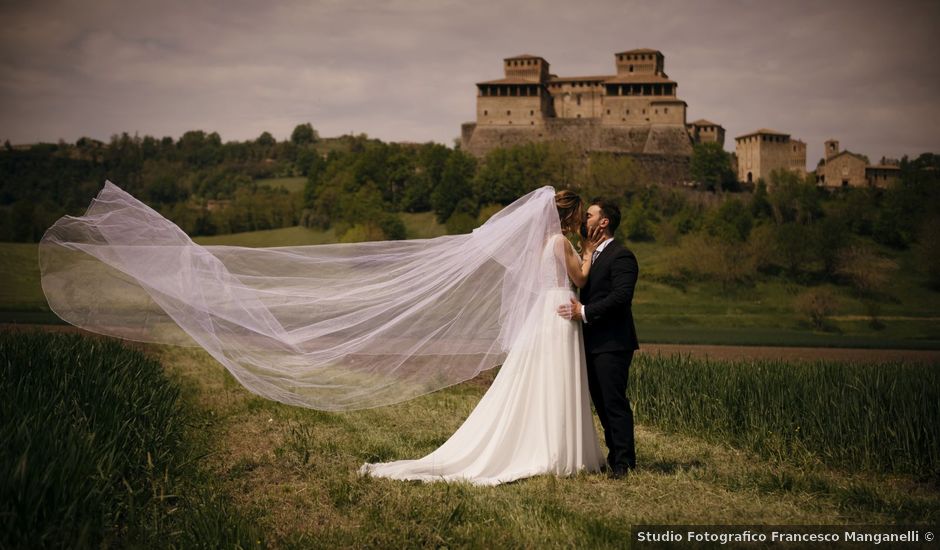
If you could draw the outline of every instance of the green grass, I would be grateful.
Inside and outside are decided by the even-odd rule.
[[[123,545],[137,546],[209,544],[250,546],[261,539],[255,527],[237,514],[225,513],[223,518],[211,518],[225,511],[225,499],[205,500],[213,493],[208,483],[192,483],[198,476],[185,465],[193,460],[193,447],[186,445],[185,436],[194,419],[181,407],[179,387],[166,378],[159,363],[115,340],[84,337],[79,335],[26,332],[0,332],[0,437],[4,441],[0,455],[0,548],[62,546],[78,548]]]
[[[637,357],[629,390],[637,411],[638,471],[622,481],[591,473],[568,478],[538,476],[495,487],[398,481],[357,476],[362,462],[422,457],[445,441],[473,409],[496,373],[490,370],[473,380],[393,406],[338,414],[287,406],[252,395],[202,349],[136,344],[133,350],[111,339],[58,335],[0,336],[3,426],[21,426],[19,435],[4,434],[0,507],[11,507],[20,493],[35,494],[38,486],[67,495],[0,514],[5,528],[0,546],[51,545],[83,546],[332,548],[337,547],[624,547],[635,524],[934,524],[940,520],[940,495],[935,484],[906,473],[905,458],[917,470],[936,457],[936,431],[927,431],[921,447],[916,437],[891,439],[883,450],[876,448],[891,427],[910,432],[913,420],[928,428],[936,423],[936,411],[917,411],[937,393],[936,374],[917,386],[918,372],[908,365],[858,366],[761,363],[737,364]],[[83,540],[59,503],[77,501],[102,530],[88,529]],[[28,440],[46,443],[29,456],[28,485],[15,472]],[[124,475],[80,476],[89,464],[124,465]],[[795,418],[804,423],[799,438],[763,435]],[[22,514],[31,511],[47,521],[22,521]],[[66,444],[87,454],[62,454]],[[106,488],[84,498],[90,484]],[[830,399],[835,409],[831,415],[824,414]],[[890,456],[888,463],[864,458]]]
[[[239,233],[211,236],[201,236],[193,238],[194,242],[203,245],[222,245],[256,247],[298,246],[334,243],[338,240],[331,230],[324,231],[307,228],[299,226],[285,228]]]
[[[266,186],[285,189],[292,193],[302,193],[305,187],[307,181],[307,177],[283,177],[279,178],[270,178],[260,179],[255,182],[260,186]]]
[[[677,357],[655,357],[640,355],[632,372],[637,420],[662,428],[728,442],[783,461],[818,461],[846,469],[908,474],[940,483],[940,437],[935,427],[940,425],[940,372],[933,365],[890,363],[856,365],[843,363],[762,361],[723,362]]]
[[[9,311],[50,311],[40,285],[40,274],[38,260],[38,248],[36,243],[0,243],[0,310]]]
[[[624,547],[635,524],[847,524],[934,523],[940,519],[940,495],[935,486],[905,475],[857,467],[835,468],[823,462],[754,451],[723,436],[698,437],[684,427],[662,428],[648,422],[643,382],[630,387],[638,413],[637,442],[639,470],[625,480],[611,480],[596,473],[567,478],[538,476],[491,488],[458,483],[427,484],[360,477],[355,472],[363,462],[422,457],[452,435],[479,400],[494,374],[491,370],[475,380],[392,406],[345,413],[331,413],[286,406],[250,394],[202,350],[157,346],[162,364],[189,389],[188,395],[216,420],[205,433],[215,451],[206,458],[207,466],[220,481],[220,490],[249,512],[258,511],[257,520],[275,545],[291,548],[448,546],[480,548],[505,547]],[[700,391],[668,396],[677,407],[706,408],[710,394]],[[640,360],[636,369],[651,372],[658,364]]]
[[[414,239],[433,238],[447,234],[446,228],[443,224],[437,223],[436,216],[433,212],[424,212],[422,213],[400,213],[399,215],[405,225],[406,229],[407,238]]]

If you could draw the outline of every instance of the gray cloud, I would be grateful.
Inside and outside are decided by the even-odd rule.
[[[0,4],[4,29],[0,39],[0,137],[16,143],[75,139],[85,134],[102,139],[123,131],[176,136],[189,129],[217,130],[226,140],[254,138],[265,130],[285,139],[297,123],[309,121],[325,136],[358,131],[387,140],[453,142],[462,122],[474,119],[475,82],[501,77],[501,58],[527,52],[548,58],[554,73],[565,76],[614,73],[613,53],[638,46],[663,50],[667,73],[679,83],[679,95],[689,103],[689,119],[706,118],[724,124],[729,136],[725,147],[733,149],[733,137],[764,126],[784,131],[808,142],[810,167],[821,156],[822,141],[834,136],[847,148],[877,158],[940,150],[938,90],[940,65],[934,61],[939,5],[926,1],[882,2],[665,1],[655,2],[589,1],[580,4],[558,1],[293,1],[268,4],[244,1],[168,2],[16,2]]]

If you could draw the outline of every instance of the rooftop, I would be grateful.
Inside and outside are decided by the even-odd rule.
[[[537,56],[529,54],[523,54],[504,58],[504,61],[510,60],[529,59],[540,59],[546,61],[541,56]]]
[[[769,135],[784,136],[789,137],[790,134],[780,132],[770,129],[762,128],[755,131],[738,136],[735,138],[736,140],[756,135]]]
[[[642,53],[654,53],[662,55],[659,50],[644,48],[634,49],[616,53],[615,55],[629,54]]]
[[[716,126],[720,127],[721,125],[713,122],[706,119],[700,119],[691,123],[691,125],[698,126]]]

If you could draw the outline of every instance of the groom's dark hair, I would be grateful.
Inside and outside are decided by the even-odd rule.
[[[591,205],[597,205],[601,211],[603,217],[609,219],[608,229],[611,235],[614,235],[621,221],[621,214],[618,206],[614,203],[606,200],[600,197],[597,197],[591,200]]]

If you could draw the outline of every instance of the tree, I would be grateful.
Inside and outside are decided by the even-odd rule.
[[[940,241],[937,237],[940,233],[940,218],[935,217],[931,217],[922,226],[920,232],[920,246],[919,255],[926,270],[928,277],[928,285],[935,290],[940,290]]]
[[[624,217],[622,225],[622,230],[628,239],[634,241],[645,241],[652,240],[653,236],[653,232],[649,214],[640,201],[636,200],[632,205]]]
[[[291,142],[295,145],[307,145],[315,143],[319,140],[319,136],[310,123],[303,123],[305,124],[300,124],[295,127],[291,135]]]
[[[750,212],[743,202],[735,198],[725,202],[709,216],[706,226],[709,234],[725,242],[746,242],[754,222]]]
[[[750,207],[752,216],[756,219],[770,219],[773,215],[773,210],[769,201],[769,196],[766,184],[763,180],[759,180],[751,200]]]
[[[267,147],[275,145],[276,141],[272,134],[265,130],[256,140],[256,144]]]
[[[737,190],[737,179],[732,167],[730,153],[726,152],[717,142],[698,143],[694,146],[690,164],[690,174],[694,180],[698,182],[710,191],[723,190]]]
[[[471,156],[459,150],[451,153],[446,162],[443,170],[440,183],[434,190],[431,196],[431,205],[436,214],[439,223],[445,223],[451,216],[456,209],[461,200],[468,199],[476,203],[471,185],[476,168],[476,160]]]
[[[898,268],[897,263],[890,259],[881,256],[870,247],[855,245],[847,248],[840,252],[836,272],[847,280],[854,288],[865,306],[870,319],[869,323],[872,328],[880,329],[885,327],[879,318],[881,308],[879,300],[888,290],[891,277]]]
[[[630,158],[626,156],[601,153],[594,153],[589,159],[584,199],[589,201],[595,197],[600,197],[617,202],[630,200],[640,189],[643,177],[641,168]]]
[[[768,198],[775,220],[778,224],[793,222],[799,224],[810,224],[821,215],[820,197],[815,183],[789,170],[773,170],[770,175],[769,194]]]

